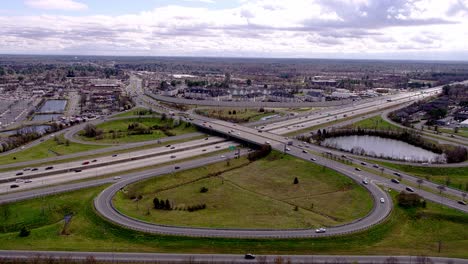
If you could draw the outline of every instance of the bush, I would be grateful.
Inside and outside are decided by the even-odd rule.
[[[29,231],[26,227],[22,227],[19,233],[19,236],[22,237],[28,237],[30,234],[30,229]]]
[[[422,197],[415,193],[408,193],[404,191],[403,191],[397,196],[398,204],[399,206],[408,208],[413,207],[425,207],[426,204]]]
[[[294,180],[293,184],[298,184],[299,182],[297,177],[295,177]]]
[[[204,193],[208,192],[208,188],[204,187],[203,186],[200,190],[200,193]]]

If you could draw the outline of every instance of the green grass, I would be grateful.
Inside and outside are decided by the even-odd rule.
[[[365,216],[372,209],[372,200],[365,189],[348,178],[333,171],[293,157],[275,152],[264,159],[250,164],[246,158],[231,161],[230,167],[224,162],[149,180],[132,185],[115,197],[114,204],[123,213],[148,221],[171,225],[211,227],[222,228],[305,228],[339,225]],[[151,209],[154,196],[164,200],[169,199],[175,207],[182,208],[199,204],[206,204],[208,209],[192,212],[181,210],[164,211]],[[126,197],[142,195],[143,199],[137,202]],[[207,193],[199,193],[202,187],[209,188]],[[292,184],[296,176],[299,180],[299,185]],[[203,178],[210,174],[217,176]]]
[[[97,128],[103,130],[103,139],[90,138],[80,135],[79,138],[85,141],[92,141],[104,143],[112,143],[116,144],[121,143],[127,143],[154,140],[167,137],[167,135],[160,130],[156,129],[152,129],[152,134],[130,135],[127,134],[129,125],[136,122],[144,125],[148,127],[151,127],[155,125],[162,126],[166,126],[171,127],[167,130],[174,136],[188,133],[197,132],[196,127],[181,121],[178,126],[174,126],[172,119],[161,120],[160,118],[148,118],[132,118],[120,120],[114,120],[105,122],[97,125]],[[119,133],[121,133],[121,137],[112,138],[112,131]]]
[[[104,187],[88,189],[0,206],[0,248],[6,250],[57,250],[90,251],[199,253],[233,253],[242,254],[249,252],[256,254],[327,254],[376,255],[420,255],[468,258],[468,215],[430,202],[425,209],[404,209],[396,207],[386,222],[361,233],[338,237],[315,239],[280,239],[276,240],[262,239],[191,238],[187,237],[164,236],[145,234],[121,228],[104,221],[93,211],[92,200]],[[60,234],[63,227],[63,215],[70,211],[75,212],[66,236]],[[17,231],[24,225],[32,228],[30,237],[20,238]],[[441,240],[441,252],[436,251]],[[4,219],[7,210],[8,219]]]
[[[355,128],[379,130],[404,130],[399,127],[392,124],[384,120],[383,120],[381,116],[377,116],[373,117],[361,120],[351,125],[347,126],[349,128]]]
[[[455,133],[453,129],[440,129],[439,128],[440,132],[442,132],[455,135],[458,136],[464,137],[468,137],[468,128],[459,128],[459,129],[458,133]]]
[[[121,113],[113,116],[114,117],[128,117],[137,116],[143,112],[144,112],[144,116],[150,116],[152,115],[149,111],[148,109],[140,107],[136,107],[138,108],[134,108],[126,112]],[[154,112],[155,116],[156,115],[158,114]]]
[[[379,161],[372,160],[371,162],[375,163],[404,172],[411,175],[418,177],[440,184],[445,185],[462,190],[468,191],[468,167],[438,167],[418,166],[399,164],[389,162]]]
[[[99,149],[106,146],[102,146],[83,144],[69,142],[68,147],[62,136],[58,136],[58,141],[53,139],[49,139],[33,147],[15,153],[7,154],[9,155],[0,156],[0,165],[10,164],[15,163],[54,157],[80,152]]]
[[[201,115],[230,121],[239,123],[257,121],[264,117],[277,114],[282,114],[275,112],[261,112],[257,109],[243,108],[211,108],[207,109],[196,109],[196,113]]]

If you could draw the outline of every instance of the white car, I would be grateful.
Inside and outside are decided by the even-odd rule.
[[[290,151],[291,149],[287,147],[286,150],[286,151]]]
[[[383,203],[385,203],[385,199],[384,198],[380,198],[380,202]]]
[[[225,158],[225,156],[223,155],[221,155],[221,158]]]
[[[265,143],[267,144],[271,144],[270,141],[266,141]]]
[[[326,232],[326,228],[319,228],[314,231],[317,233],[325,233]]]
[[[120,176],[116,176],[115,175],[114,180],[120,180],[122,178]]]

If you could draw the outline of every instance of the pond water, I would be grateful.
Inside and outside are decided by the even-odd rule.
[[[351,136],[345,136],[325,139],[321,144],[324,146],[340,149],[356,154],[377,157],[383,157],[398,160],[402,160],[420,162],[444,162],[445,158],[441,155],[432,152],[409,144],[401,141],[374,136],[360,135],[355,135]]]
[[[67,100],[47,100],[40,109],[39,112],[40,113],[52,113],[50,112],[58,113],[62,113],[66,110],[65,109],[67,102]]]
[[[56,121],[60,119],[63,115],[61,114],[37,114],[33,117],[32,121]]]

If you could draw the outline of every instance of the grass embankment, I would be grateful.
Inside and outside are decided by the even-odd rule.
[[[195,113],[205,116],[219,119],[237,123],[243,123],[257,121],[264,117],[273,115],[277,114],[278,115],[283,115],[280,113],[278,113],[274,110],[263,109],[265,110],[260,112],[260,109],[242,108],[205,108],[203,109],[197,109]]]
[[[195,127],[188,123],[181,121],[177,124],[170,118],[163,120],[160,118],[151,118],[133,118],[118,120],[107,121],[96,126],[97,129],[102,130],[103,134],[101,139],[97,139],[97,137],[87,137],[79,135],[80,139],[87,141],[92,141],[104,143],[112,143],[116,144],[121,143],[126,143],[146,141],[168,137],[168,132],[170,136],[174,136],[198,131]],[[149,129],[152,133],[144,134],[130,134],[129,125],[133,124],[136,123]],[[167,127],[166,133],[157,127]],[[81,134],[85,131],[82,131],[78,134]]]
[[[402,131],[403,129],[390,123],[386,121],[380,116],[375,116],[370,118],[364,119],[350,125],[346,126],[346,128],[355,128],[379,130],[387,130]]]
[[[455,136],[467,137],[468,139],[468,128],[459,128],[457,133],[452,129],[439,129],[439,131],[444,133],[456,135]]]
[[[448,186],[462,190],[468,191],[468,167],[438,167],[418,166],[399,164],[389,162],[370,160],[368,161],[375,163],[404,172],[411,175],[422,178],[426,180],[434,182],[443,185],[448,185]]]
[[[52,138],[47,140],[33,147],[3,156],[0,156],[0,165],[10,164],[15,163],[41,159],[60,156],[74,153],[99,149],[105,147],[105,146],[90,145],[71,142],[66,143],[63,136],[58,136],[56,140]]]
[[[114,117],[122,117],[141,116],[147,116],[155,115],[159,114],[148,109],[142,107],[138,107],[130,110],[113,116]]]
[[[425,209],[404,209],[396,207],[388,221],[365,232],[346,236],[316,239],[285,239],[271,240],[174,237],[144,234],[121,228],[106,222],[94,213],[92,203],[93,199],[104,187],[88,189],[0,206],[0,248],[7,250],[57,250],[90,251],[141,252],[217,253],[235,253],[242,254],[249,252],[256,254],[351,254],[362,255],[366,254],[395,255],[420,255],[468,258],[468,215],[430,202]],[[75,213],[65,236],[60,234],[64,225],[63,216],[70,212]],[[17,235],[22,225],[32,228],[30,236],[22,238]],[[441,244],[441,252],[438,253],[439,240]]]
[[[155,178],[129,186],[114,198],[114,204],[122,213],[151,222],[172,225],[226,228],[304,228],[339,225],[365,216],[372,209],[372,200],[365,189],[348,178],[326,168],[286,155],[273,152],[267,158],[251,163],[245,158],[231,160],[229,166],[225,162]],[[168,199],[176,210],[152,210],[154,197],[164,200]],[[179,209],[206,203],[206,209],[193,212]],[[202,187],[209,189],[205,194],[200,192]],[[142,199],[138,201],[131,198],[142,195]],[[293,184],[295,176],[299,179],[299,184]],[[217,175],[208,178],[207,175]]]

